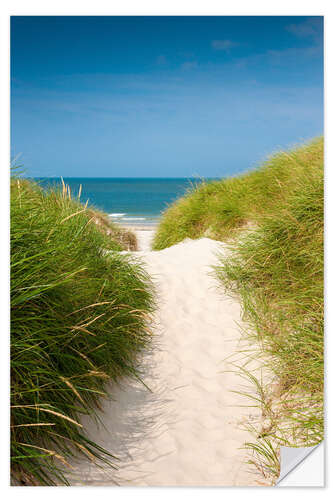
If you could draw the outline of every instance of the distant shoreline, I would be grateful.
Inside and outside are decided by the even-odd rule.
[[[134,231],[156,231],[158,224],[142,224],[138,225],[134,224],[129,224],[118,222],[114,223],[121,227]]]

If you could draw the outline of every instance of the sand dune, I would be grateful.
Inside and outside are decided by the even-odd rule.
[[[260,419],[259,410],[240,406],[246,403],[243,397],[233,392],[244,389],[242,379],[230,370],[230,362],[222,361],[230,355],[235,362],[235,356],[244,346],[240,341],[240,305],[217,289],[217,281],[210,274],[218,251],[226,251],[221,243],[206,238],[185,241],[170,248],[157,252],[149,251],[152,231],[137,231],[141,251],[134,254],[143,260],[157,287],[159,308],[154,318],[155,338],[153,349],[142,358],[142,380],[149,386],[150,391],[139,382],[124,380],[120,386],[111,388],[113,400],[104,401],[102,417],[105,428],[87,420],[85,422],[93,439],[113,452],[120,459],[117,471],[100,469],[82,462],[72,480],[74,484],[106,485],[115,482],[121,485],[184,486],[228,486],[263,485],[263,479],[254,466],[247,465],[247,453],[242,447],[251,437],[243,427],[247,423],[254,423]]]

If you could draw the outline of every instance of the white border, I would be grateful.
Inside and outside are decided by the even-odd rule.
[[[179,497],[194,500],[198,498],[220,498],[223,494],[236,498],[257,499],[281,494],[281,489],[277,488],[150,488],[95,488],[53,488],[8,488],[8,448],[9,444],[8,425],[8,389],[9,373],[8,356],[9,352],[8,331],[9,320],[8,307],[8,250],[9,246],[8,229],[8,164],[10,155],[9,146],[9,15],[325,15],[326,41],[326,51],[333,46],[330,7],[333,3],[329,0],[282,0],[275,2],[252,0],[224,1],[172,0],[161,2],[150,0],[95,1],[91,3],[80,1],[59,0],[54,3],[37,0],[16,0],[8,1],[4,0],[0,6],[1,18],[0,31],[1,69],[0,73],[1,81],[1,144],[0,153],[2,161],[1,166],[0,198],[1,202],[1,232],[2,294],[1,371],[2,404],[1,423],[1,487],[3,494],[14,497],[36,498],[40,496],[80,496],[80,500],[84,498],[88,498],[97,493],[99,497],[127,498],[131,496],[140,499]],[[329,153],[330,149],[328,119],[329,99],[326,91],[326,117],[325,121],[326,153],[326,165],[329,165]],[[325,489],[299,489],[303,498],[313,498],[313,494],[320,496],[329,494],[330,485]],[[326,226],[326,255],[332,254],[331,235]],[[326,214],[333,214],[333,200],[326,192]],[[283,488],[284,499],[294,498],[296,492],[292,489]],[[329,58],[326,56],[326,89],[330,88],[329,69]],[[325,179],[330,190],[332,176],[327,167]],[[327,326],[331,322],[328,307],[325,315]],[[326,353],[328,346],[330,333],[327,327],[326,344]],[[331,460],[326,460],[326,470],[330,470]],[[327,277],[330,269],[327,258],[326,267]],[[326,433],[326,440],[329,449],[328,431]],[[329,363],[325,363],[327,373]]]

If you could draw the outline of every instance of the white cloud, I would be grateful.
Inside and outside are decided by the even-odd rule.
[[[234,42],[230,40],[213,40],[211,43],[212,47],[216,50],[218,50],[228,52],[230,49],[239,45],[237,42]]]
[[[309,37],[315,38],[322,35],[322,16],[312,17],[307,19],[303,22],[296,24],[291,24],[286,26],[286,30],[300,38]]]
[[[156,61],[158,65],[165,65],[167,64],[167,60],[165,56],[164,55],[160,55],[158,56]]]
[[[182,62],[181,69],[184,70],[189,70],[194,69],[198,67],[198,65],[197,61],[187,61],[183,63]]]

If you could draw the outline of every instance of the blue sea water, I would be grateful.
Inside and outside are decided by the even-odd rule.
[[[85,203],[88,199],[88,204],[96,207],[109,215],[111,219],[124,225],[155,225],[160,217],[162,212],[170,204],[183,195],[192,186],[208,179],[188,178],[83,178],[64,178],[64,182],[69,185],[72,193],[77,195],[82,184],[81,201]],[[50,186],[61,186],[61,178],[34,178],[37,182],[46,188]]]

